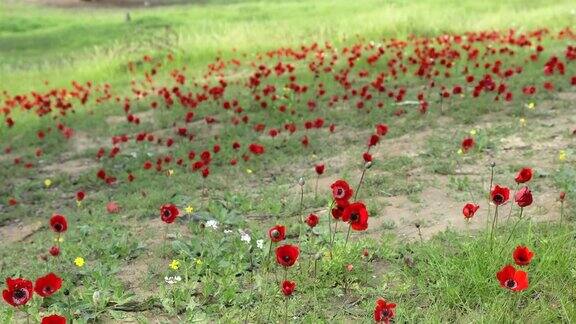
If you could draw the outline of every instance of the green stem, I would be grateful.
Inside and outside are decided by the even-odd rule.
[[[520,222],[522,219],[523,213],[523,209],[525,209],[521,207],[520,210],[519,218],[518,219],[515,223],[511,231],[510,232],[508,237],[504,244],[505,245],[509,242],[512,237],[515,230],[517,226]]]
[[[494,174],[494,164],[491,164],[491,170],[490,183],[488,193],[488,205],[487,212],[488,212],[487,216],[486,229],[488,226],[490,221],[491,209],[491,204],[490,206],[491,198],[491,192],[493,184]]]
[[[361,186],[363,182],[364,177],[367,169],[364,167],[362,174],[355,193],[354,194],[354,200],[358,199],[357,198],[358,193]]]
[[[491,229],[490,236],[490,247],[492,250],[493,245],[495,228],[498,215],[498,205],[496,205],[495,210],[494,216]]]
[[[347,232],[347,234],[345,244],[345,248],[344,246],[345,250],[349,239],[349,238],[351,230],[351,226],[350,224]]]

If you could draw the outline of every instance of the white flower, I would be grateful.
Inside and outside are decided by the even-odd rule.
[[[239,232],[241,236],[240,239],[248,244],[251,242],[251,238],[250,235],[243,231],[244,230],[239,229]]]
[[[171,277],[167,276],[164,279],[166,283],[172,285],[181,281],[182,280],[180,276],[173,276],[175,277],[169,276]]]
[[[233,232],[232,230],[226,229],[225,231],[224,229],[224,234],[229,234]]]
[[[206,226],[211,228],[215,230],[218,229],[218,221],[214,220],[210,220],[206,222]]]
[[[256,242],[257,247],[262,250],[264,245],[264,240],[262,239],[258,240]]]

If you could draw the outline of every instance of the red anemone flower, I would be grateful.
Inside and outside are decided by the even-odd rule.
[[[533,175],[533,170],[530,168],[522,168],[517,174],[515,178],[515,181],[518,183],[524,183],[530,181]]]
[[[60,289],[62,285],[63,280],[57,276],[53,273],[50,273],[45,276],[38,278],[35,283],[34,288],[35,292],[42,297],[49,297]]]
[[[395,314],[395,310],[396,304],[387,302],[383,299],[379,299],[376,301],[376,305],[374,311],[374,318],[375,322],[380,323],[384,323],[388,324],[392,318],[394,318]]]
[[[294,281],[284,280],[281,285],[281,289],[283,294],[286,296],[290,296],[294,292],[296,285],[296,284]]]
[[[279,247],[275,249],[277,262],[281,265],[285,267],[289,267],[293,265],[297,261],[299,254],[299,249],[297,246],[288,244],[289,245],[284,245]]]
[[[55,214],[50,218],[50,226],[53,231],[57,233],[61,233],[66,232],[67,228],[67,221],[66,219],[63,215]]]
[[[250,152],[251,152],[256,155],[259,155],[264,153],[265,151],[264,146],[257,144],[250,144],[249,147]]]
[[[349,202],[347,201],[338,201],[336,205],[331,211],[331,213],[333,217],[335,220],[339,220],[342,216],[342,214],[344,210],[349,204]]]
[[[468,203],[463,207],[463,211],[462,211],[465,218],[469,219],[473,217],[475,213],[475,212],[481,207],[477,205],[472,203]]]
[[[323,174],[325,169],[325,165],[323,164],[318,164],[315,166],[315,170],[318,175],[322,175]]]
[[[528,276],[526,272],[520,270],[516,270],[512,265],[507,265],[500,270],[497,274],[497,279],[499,280],[501,287],[509,289],[513,291],[520,291],[525,290],[528,286]]]
[[[474,139],[470,137],[464,139],[461,144],[462,151],[465,153],[467,152],[474,147],[475,143]]]
[[[532,204],[533,200],[533,197],[531,192],[529,188],[527,187],[522,187],[515,195],[515,201],[518,205],[519,207],[523,208],[528,206]]]
[[[78,191],[76,195],[76,200],[79,201],[83,201],[85,197],[85,193],[82,191]]]
[[[24,305],[32,298],[33,294],[33,284],[31,281],[20,278],[7,278],[6,281],[7,289],[3,290],[2,296],[5,301],[12,306],[17,307]]]
[[[528,265],[531,261],[534,255],[534,254],[528,247],[522,246],[517,246],[514,251],[513,253],[513,257],[515,261],[516,264],[521,266],[526,265]]]
[[[66,318],[62,316],[54,314],[54,315],[47,316],[43,318],[42,319],[41,324],[66,324]]]
[[[377,134],[373,134],[373,136],[372,134],[369,140],[368,146],[374,146],[379,143],[380,138]]]
[[[161,218],[162,221],[168,224],[173,223],[175,220],[179,215],[179,211],[177,207],[173,204],[166,204],[161,206],[160,210]]]
[[[368,219],[369,215],[365,205],[361,202],[356,202],[351,204],[345,208],[342,214],[342,220],[345,222],[349,222],[353,230],[358,231],[362,231],[368,229]]]
[[[313,228],[318,224],[319,220],[318,216],[314,214],[310,214],[307,218],[306,221],[307,225],[311,228]]]
[[[270,238],[272,242],[279,242],[285,239],[286,228],[282,225],[277,225],[273,227],[268,231],[269,238]]]
[[[353,190],[346,181],[342,180],[336,180],[331,186],[333,197],[336,201],[337,203],[345,201],[347,202],[352,196],[353,192]]]
[[[506,203],[509,199],[510,190],[506,187],[501,187],[497,184],[491,192],[491,199],[494,204],[498,206],[503,204]]]
[[[58,256],[60,253],[60,248],[57,246],[52,246],[49,251],[49,253],[53,256]]]

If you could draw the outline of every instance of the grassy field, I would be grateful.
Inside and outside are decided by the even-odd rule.
[[[145,8],[102,7],[89,4],[61,7],[0,0],[0,91],[4,91],[0,132],[0,278],[37,278],[52,271],[64,279],[62,288],[50,298],[35,297],[24,307],[0,304],[0,320],[6,323],[38,322],[46,315],[61,314],[71,322],[205,323],[372,322],[377,298],[396,303],[394,323],[573,323],[576,319],[576,210],[573,206],[576,193],[576,117],[575,62],[570,55],[576,36],[562,31],[576,23],[573,1],[339,1],[217,1]],[[334,202],[330,185],[340,178],[348,181],[370,214],[368,230],[350,233],[346,224],[330,217]],[[530,264],[518,268],[528,272],[529,288],[516,292],[500,287],[496,274],[505,264],[513,264],[512,251],[523,244],[536,253]],[[286,242],[300,246],[299,262],[285,271],[276,262],[268,230],[277,223],[287,226]],[[521,212],[514,201],[516,172],[525,166],[535,170],[529,185],[535,201]],[[493,226],[495,207],[488,199],[491,183],[510,187],[510,202],[500,207],[500,223]],[[175,203],[181,213],[174,224],[164,224],[159,217],[160,205]],[[62,235],[52,232],[48,221],[54,213],[67,216],[69,230]],[[390,130],[372,147],[365,146],[377,124],[386,124]],[[278,287],[283,278],[296,281],[296,292],[286,298]],[[462,206],[470,201],[481,207],[469,222],[462,217]],[[301,220],[310,214],[319,215],[319,224],[312,229]],[[544,74],[552,56],[564,64]],[[419,66],[439,73],[425,77],[415,75]],[[476,144],[466,153],[461,140],[472,137]],[[247,149],[251,143],[265,147],[263,155]],[[47,252],[53,245],[62,250],[56,258]],[[382,48],[384,53],[374,64],[368,60]],[[319,177],[313,169],[323,163],[327,170]],[[532,84],[539,90],[533,96],[523,93]],[[369,151],[373,160],[368,168],[362,153]],[[377,91],[380,74],[387,90]],[[470,59],[473,48],[479,48],[478,58]],[[210,152],[211,159],[200,158],[201,152]],[[520,45],[524,33],[531,44]],[[78,202],[77,192],[87,196]]]

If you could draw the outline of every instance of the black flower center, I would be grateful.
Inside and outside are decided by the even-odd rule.
[[[21,289],[16,290],[13,295],[15,299],[20,300],[26,298],[27,294],[26,290],[21,288]]]
[[[163,213],[164,217],[170,217],[171,213],[170,210],[165,210]]]
[[[51,286],[45,286],[43,289],[44,293],[48,294],[52,292],[53,290]]]
[[[504,201],[504,197],[500,194],[496,194],[493,199],[495,203],[499,203],[498,204],[503,202]]]
[[[352,213],[350,216],[350,220],[353,222],[354,222],[358,221],[360,217],[358,213],[354,212],[356,213]]]
[[[336,191],[336,197],[342,197],[344,196],[344,192],[343,188],[337,188]]]
[[[274,238],[278,238],[280,236],[280,232],[278,230],[274,230],[271,232],[271,236]]]
[[[510,279],[506,281],[505,286],[511,289],[515,288],[517,284],[516,283],[514,280]]]
[[[57,231],[61,231],[63,229],[63,225],[59,223],[57,223],[54,225],[54,229]]]
[[[285,255],[282,257],[285,262],[289,262],[291,259],[289,255]]]

